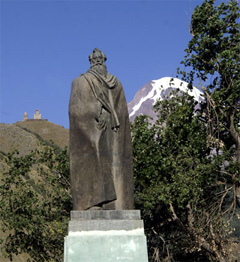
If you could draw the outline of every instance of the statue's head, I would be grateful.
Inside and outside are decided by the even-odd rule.
[[[97,64],[101,63],[101,64],[105,63],[105,62],[107,59],[105,55],[100,49],[96,48],[95,48],[91,54],[89,56],[89,60],[92,66],[93,65]]]
[[[105,62],[107,59],[105,55],[100,49],[96,48],[95,48],[91,54],[89,56],[89,60],[91,65],[91,69],[95,70],[96,71],[100,74],[106,75],[107,73],[107,68]]]

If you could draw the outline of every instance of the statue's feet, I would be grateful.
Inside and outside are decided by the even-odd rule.
[[[89,210],[100,210],[104,209],[100,206],[94,206],[88,209]]]

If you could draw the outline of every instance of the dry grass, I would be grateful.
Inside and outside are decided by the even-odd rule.
[[[41,137],[44,141],[49,142],[52,140],[55,144],[61,148],[63,148],[68,145],[69,137],[69,130],[64,128],[64,127],[57,125],[48,121],[42,120],[27,120],[29,121],[24,121],[16,122],[14,125],[18,127],[22,128],[32,133]]]

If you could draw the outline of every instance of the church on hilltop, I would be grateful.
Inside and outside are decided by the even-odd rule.
[[[42,119],[39,109],[38,108],[35,112],[33,119],[29,119],[28,117],[28,113],[26,112],[25,111],[24,116],[22,121],[27,121],[32,120],[30,121],[35,120],[43,120],[48,121],[48,119]]]

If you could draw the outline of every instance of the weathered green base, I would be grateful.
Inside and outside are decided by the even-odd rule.
[[[144,233],[142,220],[140,220],[140,212],[136,210],[132,211],[102,211],[73,211],[71,214],[71,220],[69,224],[69,232],[67,237],[65,237],[64,256],[64,262],[131,262],[148,262],[146,240]]]

